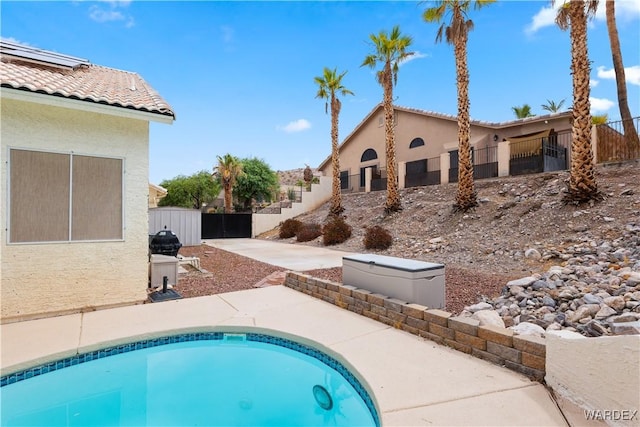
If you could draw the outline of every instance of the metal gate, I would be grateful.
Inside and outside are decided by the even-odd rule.
[[[218,214],[202,213],[202,239],[238,238],[252,238],[252,214],[239,213],[227,214]]]

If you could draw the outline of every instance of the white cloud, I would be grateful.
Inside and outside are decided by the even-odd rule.
[[[278,126],[276,130],[281,130],[287,133],[294,133],[303,131],[311,128],[311,124],[308,120],[304,119],[299,119],[294,121],[293,121],[284,126]]]
[[[399,61],[398,65],[401,66],[411,61],[418,59],[425,58],[431,56],[428,54],[422,53],[418,51],[414,51],[413,54],[407,57],[403,60]]]
[[[633,66],[624,68],[625,79],[628,84],[640,85],[640,65]],[[603,66],[599,66],[597,69],[597,76],[602,79],[608,79],[615,80],[616,76],[614,68],[607,69]]]
[[[598,98],[590,97],[591,113],[594,114],[599,113],[603,113],[607,111],[612,108],[616,104],[612,101],[604,98]]]
[[[634,19],[640,18],[640,0],[616,0],[615,3],[616,21],[620,21],[623,23],[630,21]],[[605,1],[600,1],[595,16],[597,20],[606,21],[606,8]]]
[[[98,6],[94,5],[89,8],[89,15],[91,19],[95,21],[100,23],[105,22],[123,20],[125,19],[124,15],[120,12],[115,10],[104,10]]]
[[[562,6],[563,2],[562,0],[558,0],[552,5],[546,6],[540,9],[540,10],[537,14],[533,16],[531,23],[525,28],[525,33],[529,35],[533,35],[537,31],[542,28],[555,25],[555,20],[557,13],[558,8]]]
[[[594,79],[590,79],[590,87],[592,88],[598,86],[599,82],[599,81]]]
[[[2,39],[7,42],[12,43],[18,44],[26,46],[33,46],[26,42],[23,42],[12,37],[3,38]]]
[[[131,2],[130,0],[102,0],[100,3],[108,5],[108,7],[93,5],[89,7],[89,17],[93,20],[100,23],[116,21],[124,21],[126,29],[135,26],[135,20],[131,15],[122,13],[119,9],[127,8]]]

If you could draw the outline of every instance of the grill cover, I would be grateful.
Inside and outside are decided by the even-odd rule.
[[[158,232],[150,239],[149,247],[151,254],[159,254],[176,257],[179,250],[182,246],[176,234],[171,231],[166,229]]]

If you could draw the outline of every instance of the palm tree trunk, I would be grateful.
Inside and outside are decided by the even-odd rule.
[[[387,188],[387,198],[385,208],[386,213],[396,212],[401,210],[401,205],[396,174],[395,142],[394,133],[394,113],[392,101],[393,97],[393,87],[392,72],[390,62],[386,62],[383,74],[383,90],[384,94],[383,98],[386,150]]]
[[[339,115],[341,107],[341,102],[332,93],[331,104],[331,128],[332,150],[332,167],[333,171],[332,176],[332,194],[330,215],[339,216],[344,210],[341,203],[340,167],[339,163],[338,146],[338,127]]]
[[[624,129],[625,138],[630,147],[637,147],[640,143],[638,132],[635,128],[628,104],[627,93],[626,80],[618,34],[615,17],[615,4],[614,0],[606,0],[606,19],[611,49],[612,57],[616,78],[617,92],[619,108]]]
[[[459,146],[458,187],[454,206],[454,210],[459,211],[466,211],[473,207],[477,206],[476,193],[474,189],[473,172],[473,165],[471,160],[470,131],[469,97],[468,93],[469,77],[467,63],[467,54],[466,50],[467,36],[466,31],[461,37],[454,42],[454,48],[457,78],[458,104],[458,134]],[[455,9],[454,13],[460,13],[459,9]]]
[[[231,213],[232,211],[232,190],[230,184],[227,182],[223,182],[224,192],[224,212],[227,213]]]
[[[591,141],[590,90],[590,84],[589,80],[590,68],[587,45],[587,16],[584,1],[570,1],[570,32],[572,64],[571,69],[573,77],[573,103],[572,148],[570,178],[568,190],[564,201],[577,204],[597,199],[599,195],[596,184]]]

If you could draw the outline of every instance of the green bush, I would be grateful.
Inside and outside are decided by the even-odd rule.
[[[282,224],[279,231],[279,237],[282,239],[290,238],[295,236],[300,228],[302,224],[301,222],[295,219],[286,219]]]
[[[382,227],[378,226],[374,226],[366,229],[365,234],[364,241],[364,245],[366,249],[388,249],[392,244],[393,239],[391,235],[387,230]]]
[[[325,246],[338,244],[342,243],[352,236],[352,227],[347,224],[341,217],[335,217],[328,223],[324,226],[323,231],[323,243]]]
[[[303,223],[298,230],[296,234],[298,242],[307,242],[313,240],[322,235],[322,232],[320,224],[314,223]]]

